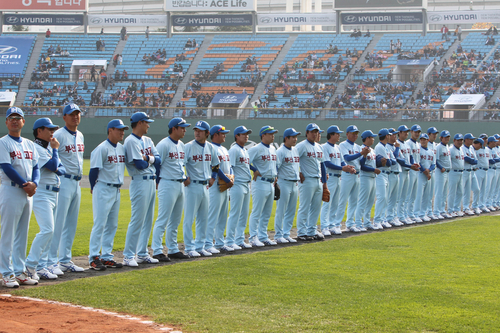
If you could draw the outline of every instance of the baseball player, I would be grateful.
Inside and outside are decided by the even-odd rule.
[[[454,217],[460,217],[465,216],[461,209],[460,205],[463,195],[463,185],[462,181],[464,169],[464,156],[463,152],[461,148],[463,144],[463,136],[460,132],[454,135],[453,145],[450,148],[451,168],[449,178],[448,207],[448,214]]]
[[[274,185],[277,175],[277,159],[276,150],[272,144],[274,140],[274,135],[277,131],[273,127],[266,125],[261,128],[259,133],[261,138],[261,143],[249,149],[249,162],[255,168],[252,185],[252,197],[253,201],[249,224],[251,245],[257,247],[261,247],[266,245],[274,247],[277,243],[269,239],[267,233],[267,228],[273,205],[274,197]]]
[[[324,235],[320,232],[318,232],[316,227],[320,212],[322,200],[323,189],[327,188],[326,177],[326,171],[324,163],[324,157],[322,148],[317,142],[319,134],[323,132],[316,123],[309,123],[306,128],[306,139],[296,145],[297,154],[299,155],[300,173],[301,174],[299,188],[299,208],[297,214],[297,240],[320,240],[324,239]]]
[[[226,252],[231,252],[235,250],[247,249],[253,247],[245,241],[245,230],[249,213],[250,191],[249,184],[252,179],[250,171],[249,153],[244,147],[248,140],[249,135],[253,131],[243,126],[237,126],[234,131],[235,144],[229,149],[229,157],[232,169],[235,176],[234,180],[234,184],[230,191],[231,202],[229,216],[227,223],[225,244],[220,250]]]
[[[212,186],[209,190],[209,205],[208,218],[207,237],[205,243],[205,249],[212,254],[217,254],[221,252],[218,250],[224,246],[224,231],[227,223],[229,202],[229,191],[220,192],[219,186]],[[231,132],[221,125],[215,125],[210,130],[211,140],[220,163],[216,179],[215,180],[217,183],[221,178],[230,189],[235,183],[226,175],[231,175],[232,171],[229,154],[226,148],[222,146],[226,139],[226,134]]]
[[[430,184],[430,194],[427,198],[428,201],[427,206],[427,210],[426,215],[433,220],[438,220],[437,216],[433,215],[433,196],[435,192],[435,177],[434,175],[435,171],[435,167],[434,170],[430,171],[431,175],[431,179],[429,180]],[[435,142],[437,137],[438,131],[436,127],[429,127],[427,131],[428,136],[429,140],[427,148],[432,150],[436,159],[437,153],[437,145],[439,144]],[[434,161],[434,165],[435,163],[437,161]]]
[[[487,189],[488,178],[489,162],[490,156],[489,151],[485,147],[486,142],[488,138],[486,134],[481,134],[478,139],[474,141],[481,145],[480,150],[477,150],[478,164],[478,169],[476,173],[478,184],[480,189],[479,202],[478,202],[480,210],[485,213],[491,212],[486,206],[487,194],[486,188]]]
[[[29,277],[25,264],[29,222],[32,209],[32,197],[36,192],[40,176],[38,164],[38,154],[33,142],[21,136],[21,131],[25,123],[23,110],[16,107],[10,107],[6,113],[6,126],[9,134],[0,138],[0,177],[1,181],[0,190],[0,269],[4,286],[10,288],[18,288],[20,284],[29,285],[37,285],[38,281]]]
[[[328,178],[327,182],[327,186],[330,191],[330,201],[322,204],[320,219],[321,223],[321,228],[323,235],[342,235],[340,222],[337,226],[335,220],[339,200],[340,190],[341,172],[343,171],[351,174],[355,173],[354,166],[346,164],[341,153],[338,145],[336,144],[340,138],[340,133],[343,133],[338,126],[332,125],[327,130],[327,143],[323,144],[322,146]]]
[[[157,264],[160,260],[150,257],[148,249],[148,243],[151,232],[156,195],[156,173],[161,164],[161,159],[151,138],[146,136],[151,123],[154,122],[145,112],[136,112],[130,117],[132,132],[125,140],[124,145],[126,156],[125,165],[130,176],[132,178],[129,189],[129,193],[131,202],[131,218],[127,229],[127,233],[125,243],[123,265],[133,267],[137,267],[139,263],[148,264]]]
[[[370,147],[373,145],[376,135],[370,130],[368,130],[363,132],[361,136],[363,142],[362,149],[368,148],[369,152],[367,155],[361,158],[360,163],[361,173],[360,171],[359,194],[359,200],[356,212],[356,222],[355,229],[348,229],[353,232],[363,232],[368,230],[366,229],[376,230],[383,229],[383,227],[376,225],[372,225],[371,220],[370,222],[371,209],[374,203],[376,193],[375,182],[376,175],[380,174],[381,170],[376,167],[376,156],[375,151]]]
[[[389,140],[386,146],[390,150],[392,162],[389,177],[389,184],[387,192],[387,211],[385,220],[393,226],[401,226],[405,224],[401,221],[400,221],[397,215],[397,202],[399,193],[399,177],[402,171],[400,163],[404,164],[405,162],[403,158],[400,158],[400,143],[397,141],[399,132],[393,128],[389,128]]]
[[[497,210],[493,206],[493,198],[495,189],[496,181],[496,163],[500,163],[500,160],[497,155],[495,149],[497,141],[494,136],[490,136],[487,140],[487,145],[485,149],[489,155],[489,163],[488,176],[488,180],[486,188],[486,207],[491,211]]]
[[[431,190],[431,184],[432,172],[435,168],[435,157],[433,147],[429,147],[429,135],[423,132],[420,137],[420,172],[417,181],[417,193],[415,207],[416,214],[415,223],[429,222],[431,219],[427,214],[429,202],[428,197],[432,197]]]
[[[446,199],[448,195],[448,178],[451,167],[451,155],[448,146],[451,136],[449,131],[443,130],[440,134],[440,143],[436,149],[436,169],[435,173],[436,181],[435,186],[434,215],[439,219],[450,218],[453,216],[446,214]]]
[[[57,275],[51,273],[47,268],[47,260],[48,252],[54,229],[54,221],[56,212],[58,195],[60,188],[60,181],[59,177],[65,173],[65,167],[60,163],[58,154],[59,142],[53,136],[54,131],[59,127],[48,118],[41,118],[36,120],[33,126],[35,147],[39,157],[38,161],[39,167],[41,164],[39,187],[36,194],[33,198],[33,209],[40,231],[35,237],[32,243],[30,251],[26,260],[26,271],[31,278],[36,280],[40,279],[56,279]]]
[[[371,228],[377,228],[377,230],[382,229],[379,227],[385,228],[389,228],[393,226],[386,220],[386,216],[388,205],[389,177],[392,172],[391,169],[392,165],[397,163],[388,145],[388,142],[391,135],[389,129],[383,128],[378,132],[379,142],[376,146],[374,151],[376,156],[377,167],[381,171],[375,179],[376,189],[376,197],[375,212],[373,226],[371,224],[367,225]]]
[[[500,170],[500,166],[496,166],[496,181],[493,185],[495,186],[493,190],[492,205],[492,207],[496,210],[500,209],[499,198],[500,200]],[[498,134],[494,134],[496,135],[493,135],[497,141],[495,147],[493,148],[497,156],[497,163],[499,163],[500,161],[500,135]]]
[[[407,214],[410,219],[414,220],[416,217],[414,210],[414,205],[416,198],[416,184],[419,173],[418,168],[417,170],[411,169],[409,173],[409,177],[408,190],[406,198],[406,204]],[[421,127],[416,124],[411,127],[410,135],[410,139],[406,141],[406,146],[410,149],[410,154],[413,158],[413,163],[418,164],[420,163],[419,158],[420,158],[419,143],[418,141],[420,137],[421,133]]]
[[[409,174],[410,170],[418,170],[419,166],[414,163],[413,157],[410,149],[405,140],[407,139],[410,129],[406,125],[402,125],[398,127],[398,141],[397,141],[400,146],[399,156],[397,162],[401,165],[402,169],[401,173],[399,175],[399,184],[397,205],[398,207],[398,220],[403,223],[408,224],[412,224],[413,222],[409,217],[406,202],[406,197],[408,192],[409,184]]]
[[[472,173],[472,177],[471,186],[473,193],[472,210],[473,208],[474,213],[478,215],[482,213],[480,206],[481,191],[478,174],[480,169],[479,160],[479,150],[482,149],[484,142],[481,138],[476,138],[473,142],[472,148],[474,149],[474,155],[477,161],[477,165],[474,166]]]
[[[169,123],[169,136],[161,140],[158,144],[156,148],[162,162],[159,173],[157,169],[158,197],[158,216],[154,226],[152,240],[153,258],[165,263],[173,259],[189,259],[189,257],[179,250],[177,240],[178,227],[182,218],[182,213],[185,199],[183,182],[187,179],[184,168],[185,162],[185,148],[184,143],[180,140],[185,136],[186,128],[190,126],[183,118],[173,118]],[[165,238],[168,251],[168,257],[163,252],[163,245],[162,241],[166,229],[166,234]]]
[[[90,268],[99,271],[105,270],[107,268],[121,268],[123,265],[114,261],[112,252],[113,248],[114,238],[118,225],[118,217],[120,205],[120,188],[123,182],[125,167],[125,150],[123,146],[120,142],[124,137],[124,131],[130,129],[119,119],[113,119],[108,123],[107,130],[108,137],[91,152],[89,179],[91,187],[93,214],[93,225],[90,237],[89,248],[89,262]]]
[[[301,133],[292,128],[288,128],[283,132],[284,139],[284,143],[277,151],[278,179],[277,183],[281,189],[280,198],[277,203],[275,218],[275,232],[274,241],[279,244],[284,243],[294,243],[298,241],[290,237],[290,232],[294,221],[298,196],[299,166],[299,156],[296,148],[297,138]]]
[[[184,210],[183,230],[184,240],[186,251],[190,257],[210,256],[213,254],[205,249],[205,244],[207,236],[208,218],[208,201],[209,199],[208,190],[213,184],[219,168],[219,161],[216,150],[213,145],[206,141],[209,135],[210,127],[208,123],[204,121],[198,121],[194,127],[195,135],[195,139],[185,145],[185,158],[187,177],[188,177],[184,183],[186,187],[185,192],[186,198]],[[196,239],[193,239],[192,225],[196,217]]]
[[[61,179],[60,192],[59,190],[54,231],[48,255],[47,267],[50,272],[59,276],[64,274],[64,272],[84,272],[83,268],[76,265],[71,261],[72,257],[71,251],[76,231],[79,213],[81,197],[80,181],[82,177],[83,169],[84,139],[83,134],[77,129],[81,119],[81,112],[79,108],[76,104],[67,104],[63,110],[63,119],[65,123],[64,127],[59,129],[54,133],[54,137],[59,141],[60,145],[58,149],[59,158],[67,171]]]
[[[347,126],[346,132],[347,140],[342,142],[339,146],[341,154],[347,164],[353,166],[355,171],[354,173],[346,172],[342,172],[342,180],[340,184],[340,194],[339,203],[335,217],[334,224],[339,227],[345,214],[346,205],[348,204],[346,224],[347,229],[352,232],[361,232],[355,225],[355,214],[358,202],[359,188],[359,174],[361,166],[360,161],[362,157],[366,157],[370,151],[369,147],[362,148],[355,143],[359,134],[358,128],[354,125]]]
[[[475,171],[478,162],[473,144],[474,140],[476,139],[471,133],[467,133],[464,137],[464,143],[461,149],[464,156],[464,162],[463,185],[463,209],[466,215],[474,215],[475,213],[471,198],[471,188],[474,193],[474,197],[476,197],[476,191],[480,191],[476,180]]]

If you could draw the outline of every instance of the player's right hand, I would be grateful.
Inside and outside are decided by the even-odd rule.
[[[300,183],[303,183],[305,179],[305,178],[302,173],[303,172],[299,172]]]
[[[30,198],[31,197],[36,193],[36,187],[35,183],[31,182],[27,182],[23,184],[23,189],[27,194]]]
[[[60,144],[56,138],[54,136],[50,141],[50,145],[52,149],[58,149],[60,145]]]
[[[254,170],[253,176],[253,180],[256,181],[257,177],[261,176],[260,172],[257,170],[255,172]]]
[[[366,158],[366,155],[370,152],[370,148],[368,147],[364,147],[361,151],[361,155],[365,156]]]
[[[441,171],[443,173],[447,170],[444,168],[442,168]]]
[[[189,186],[190,182],[191,182],[189,177],[186,177],[188,178],[184,181],[184,185],[185,187]]]
[[[380,161],[382,165],[382,166],[386,166],[387,160],[386,158],[382,158]]]

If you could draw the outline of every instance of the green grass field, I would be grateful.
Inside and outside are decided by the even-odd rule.
[[[499,217],[476,217],[447,223],[392,230],[336,240],[236,256],[229,256],[165,266],[147,270],[75,280],[60,284],[19,290],[15,294],[49,299],[149,316],[159,323],[178,325],[186,332],[496,332],[500,326],[500,260],[497,237],[500,232]]]

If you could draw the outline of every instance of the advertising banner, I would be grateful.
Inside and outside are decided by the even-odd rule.
[[[231,95],[225,94],[216,94],[212,100],[212,103],[225,104],[240,104],[249,96],[246,94],[229,94]]]
[[[83,14],[70,15],[44,14],[4,14],[4,24],[7,25],[58,25],[79,26],[84,24],[83,18]]]
[[[336,25],[336,17],[334,12],[329,13],[317,13],[297,14],[293,13],[273,14],[257,14],[257,25],[262,26],[272,26],[295,25]]]
[[[0,36],[0,74],[13,73],[22,73],[25,65],[28,60],[31,47],[36,36],[14,36],[10,37],[4,36]]]
[[[50,11],[54,12],[61,11],[86,11],[87,7],[87,0],[9,0],[4,0],[0,6],[2,11]]]
[[[169,11],[173,12],[177,11],[188,12],[192,11],[197,12],[211,12],[244,11],[256,11],[256,0],[165,0],[165,11]]]
[[[423,0],[334,0],[334,9],[349,9],[378,8],[396,8],[419,7],[425,7],[427,1]]]
[[[253,16],[250,14],[234,14],[230,15],[173,15],[171,18],[173,26],[247,26],[253,24]]]
[[[430,59],[412,59],[410,60],[398,60],[396,64],[398,65],[411,66],[429,65],[434,61]]]
[[[102,14],[95,15],[88,15],[88,22],[89,26],[152,26],[167,26],[167,15],[118,15],[108,14],[110,15]]]
[[[500,10],[484,10],[480,11],[454,11],[440,12],[436,11],[432,12],[427,12],[427,19],[429,24],[441,24],[474,23],[490,22],[493,23],[500,23]]]
[[[415,13],[407,12],[390,12],[388,13],[341,13],[341,21],[343,25],[358,25],[363,24],[367,25],[386,24],[423,24],[423,14],[420,12],[413,12]]]

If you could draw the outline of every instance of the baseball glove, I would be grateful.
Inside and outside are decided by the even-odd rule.
[[[323,191],[322,197],[322,201],[327,202],[331,201],[330,200],[330,191],[326,188],[324,188]]]
[[[280,188],[278,184],[276,182],[275,184],[275,189],[274,200],[279,200],[280,198]]]
[[[224,192],[225,191],[229,188],[229,184],[227,183],[219,177],[218,182],[220,192]],[[227,177],[232,181],[234,181],[234,175],[226,174]]]

